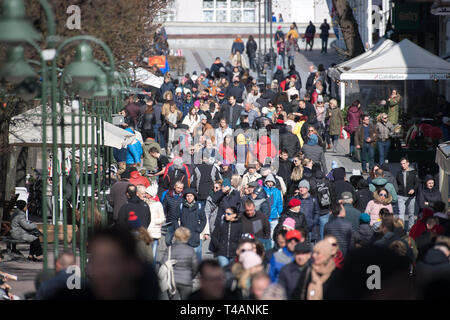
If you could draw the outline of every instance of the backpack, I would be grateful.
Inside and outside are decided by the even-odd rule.
[[[318,182],[317,183],[317,197],[322,208],[325,207],[329,206],[331,203],[331,195],[329,187],[322,181]]]
[[[169,246],[168,253],[168,258],[166,262],[161,265],[158,271],[158,277],[160,289],[163,292],[168,291],[169,295],[171,296],[175,295],[176,291],[176,286],[175,282],[174,275],[173,265],[177,263],[177,260],[173,259],[171,259],[171,246]]]

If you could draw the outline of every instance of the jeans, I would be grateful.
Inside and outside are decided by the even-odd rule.
[[[159,239],[153,239],[152,247],[153,257],[154,264],[156,263],[157,251],[158,249]]]
[[[169,226],[168,225],[167,230],[165,237],[166,246],[169,247],[172,243],[172,239],[174,235],[175,231],[174,227],[173,226]]]
[[[331,213],[328,213],[321,216],[320,217],[320,240],[323,240],[324,236],[324,227],[326,223],[328,223],[329,218],[330,214]]]
[[[248,57],[249,59],[249,65],[250,69],[251,69],[255,70],[256,68],[256,66],[255,57],[249,55]]]
[[[197,256],[199,262],[200,261],[202,260],[202,241],[200,238],[200,242],[199,246],[195,247],[194,250]]]
[[[294,64],[294,56],[288,56],[288,67],[289,67]]]
[[[155,138],[154,138],[157,143],[159,143],[159,144],[161,148],[165,148],[165,143],[164,138],[162,134],[159,129],[161,128],[161,124],[154,124],[153,127]]]
[[[278,223],[278,217],[277,219],[269,220],[270,224],[270,235],[271,243],[272,247],[273,247],[275,243],[274,244],[273,237],[273,232]]]
[[[328,37],[322,37],[322,48],[321,52],[323,52],[327,53],[327,49]]]
[[[372,144],[368,143],[364,142],[361,149],[361,157],[362,171],[367,171],[366,165],[367,167],[367,162],[369,162],[369,170],[371,170],[373,168],[374,164],[374,148],[370,145]]]
[[[349,134],[350,136],[350,150],[349,152],[352,156],[355,150],[355,145],[354,140],[355,134],[354,132]]]
[[[285,67],[285,54],[279,54],[277,58],[277,65],[281,66],[282,65],[284,69]]]
[[[383,164],[388,155],[391,143],[391,142],[389,139],[385,141],[380,141],[380,140],[377,142],[379,154],[379,162],[380,166]]]
[[[415,197],[407,197],[398,195],[399,218],[403,220],[404,221],[405,231],[409,231],[413,225],[415,221],[415,201],[416,201]],[[405,220],[406,217],[408,221]]]
[[[333,152],[337,152],[337,146],[339,138],[339,135],[332,135],[331,138],[332,136],[333,146]]]
[[[228,257],[223,256],[219,256],[217,257],[218,263],[219,263],[221,267],[225,267],[226,266],[230,263],[230,259],[226,258]]]
[[[272,249],[273,245],[274,246],[271,240],[272,239],[268,239],[258,238],[258,239],[263,245],[266,252],[271,249]]]

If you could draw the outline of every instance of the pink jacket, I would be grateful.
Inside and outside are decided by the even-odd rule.
[[[385,199],[381,199],[378,195],[376,191],[374,193],[374,200],[372,200],[368,203],[366,207],[365,212],[369,214],[371,219],[370,222],[371,227],[374,223],[378,221],[379,217],[379,213],[382,208],[387,208],[391,213],[393,212],[393,208],[391,204],[392,200],[392,196],[390,195]]]

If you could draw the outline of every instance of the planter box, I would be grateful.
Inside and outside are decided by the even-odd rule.
[[[54,243],[54,239],[55,235],[54,233],[55,227],[53,224],[48,224],[47,227],[47,237],[48,243]],[[58,225],[58,237],[59,241],[64,241],[64,234],[63,225]],[[71,243],[73,234],[72,225],[67,225],[67,237],[69,243],[70,241]],[[43,225],[42,223],[38,223],[36,224],[39,230],[43,233]],[[43,236],[40,236],[40,241],[43,242]],[[76,225],[75,228],[75,232],[78,231],[78,227]]]

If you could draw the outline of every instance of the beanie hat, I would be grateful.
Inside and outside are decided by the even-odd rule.
[[[263,107],[261,111],[262,114],[267,114],[269,111],[267,107]]]
[[[313,146],[317,145],[318,141],[318,138],[316,134],[311,134],[308,139],[307,145],[312,146]]]
[[[293,229],[295,230],[291,230],[286,233],[286,241],[288,241],[292,239],[298,239],[296,240],[301,241],[302,237],[300,231]]]
[[[359,219],[362,223],[369,223],[371,219],[369,214],[367,213],[361,213]]]
[[[182,93],[182,91],[183,91],[181,87],[177,87],[175,91],[177,93]]]
[[[295,198],[294,198],[290,200],[288,204],[289,208],[291,208],[296,207],[301,205],[301,201],[299,199]]]
[[[223,180],[222,186],[227,187],[231,187],[231,183],[230,179],[226,178]]]
[[[141,227],[141,223],[139,217],[137,216],[136,215],[134,211],[130,211],[129,214],[128,220],[128,224],[131,229],[137,229]]]
[[[200,120],[207,119],[207,116],[203,114],[200,115]]]
[[[173,160],[173,164],[174,168],[179,169],[181,169],[183,165],[183,161],[182,158],[175,158],[177,159]]]
[[[295,230],[295,220],[292,218],[289,217],[285,219],[282,226],[285,227],[286,227],[293,230],[294,228]]]
[[[296,253],[308,253],[312,251],[312,249],[310,243],[306,242],[300,242],[295,246],[294,251]]]
[[[306,189],[310,190],[310,185],[308,181],[304,179],[305,180],[301,180],[298,187],[300,188],[303,187],[308,188]]]
[[[155,197],[157,195],[158,191],[158,186],[156,185],[150,185],[150,186],[146,188],[146,193],[153,197]]]
[[[222,92],[220,92],[216,94],[220,97],[224,97],[226,95]]]
[[[259,265],[263,262],[262,261],[261,257],[252,251],[246,251],[239,255],[239,262],[241,262],[243,266],[246,270]]]
[[[338,168],[338,164],[337,161],[333,160],[331,165],[332,169],[334,169]]]
[[[194,102],[194,106],[197,107],[201,106],[200,105],[200,101],[198,100],[197,100]]]

